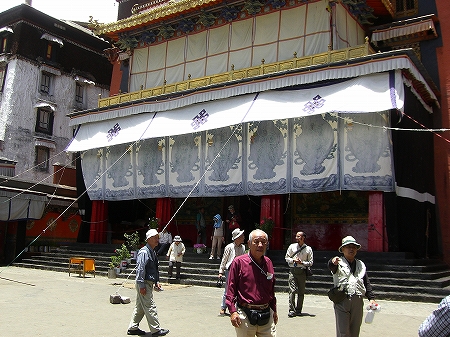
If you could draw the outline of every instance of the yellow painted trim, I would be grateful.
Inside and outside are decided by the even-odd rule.
[[[309,66],[326,64],[348,60],[368,55],[375,53],[367,41],[366,44],[338,50],[331,50],[324,53],[271,63],[238,70],[234,70],[227,72],[184,81],[146,89],[124,94],[99,99],[98,103],[98,107],[106,107],[120,103],[133,101],[191,89],[195,89],[236,80],[241,80],[268,74],[303,68]]]

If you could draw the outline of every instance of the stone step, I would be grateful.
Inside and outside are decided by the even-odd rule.
[[[358,256],[366,263],[374,290],[378,299],[407,300],[430,302],[438,302],[450,292],[450,268],[439,260],[425,259],[416,259],[409,253],[376,253],[358,252]],[[53,249],[49,252],[33,253],[25,253],[20,262],[13,263],[19,267],[49,270],[68,273],[68,261],[70,257],[79,256],[96,259],[96,276],[107,276],[110,259],[118,245],[73,244]],[[220,260],[208,260],[209,254],[197,254],[192,247],[188,247],[183,262],[181,272],[181,284],[215,287],[217,282],[217,278]],[[335,252],[314,252],[314,258],[315,262],[313,268],[314,276],[307,281],[307,292],[313,294],[326,295],[328,289],[332,287],[332,278],[327,266],[328,259],[339,254]],[[284,251],[272,251],[268,251],[268,256],[273,260],[277,281],[276,292],[288,292],[287,282],[289,269],[284,260]],[[124,280],[128,278],[130,282],[134,282],[135,274],[134,270],[135,264],[131,263],[121,274],[117,275],[118,280]],[[168,264],[165,257],[160,257],[160,273],[162,282],[168,282],[167,276]]]

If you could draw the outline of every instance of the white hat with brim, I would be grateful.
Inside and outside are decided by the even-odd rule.
[[[181,237],[177,235],[178,236],[175,236],[173,241],[176,242],[181,242],[182,241]]]
[[[239,230],[241,229],[237,228],[232,231],[232,239],[233,241],[239,237],[244,233],[244,230]]]
[[[338,250],[341,254],[342,252],[342,248],[347,245],[352,244],[356,245],[358,251],[361,247],[361,245],[360,244],[356,242],[355,238],[351,236],[347,236],[342,239],[342,243]]]
[[[156,229],[151,229],[147,231],[146,236],[146,240],[147,240],[152,237],[158,235],[159,235],[159,234]]]

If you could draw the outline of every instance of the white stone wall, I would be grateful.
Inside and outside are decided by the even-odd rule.
[[[4,143],[0,156],[7,159],[17,161],[15,174],[18,178],[37,181],[45,179],[46,183],[52,183],[53,164],[57,162],[63,165],[76,165],[72,162],[72,154],[66,154],[64,150],[72,138],[73,128],[68,126],[69,119],[66,114],[74,111],[75,103],[75,92],[76,82],[74,78],[68,74],[55,75],[53,96],[46,97],[39,92],[41,69],[38,65],[25,60],[15,58],[11,60],[8,65],[4,89],[0,104],[0,138]],[[52,103],[56,108],[54,113],[53,132],[51,136],[35,132],[37,113],[36,103],[45,101]],[[35,148],[37,139],[45,139],[55,145],[55,149],[50,149],[50,156],[49,173],[35,169]],[[97,107],[99,94],[105,97],[109,95],[108,91],[94,85],[85,84],[84,110]]]

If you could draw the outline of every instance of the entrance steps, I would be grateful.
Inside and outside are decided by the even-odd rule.
[[[400,252],[375,253],[363,252],[358,252],[357,256],[366,264],[369,276],[377,299],[386,299],[406,301],[431,302],[437,303],[450,293],[450,268],[440,260],[432,259],[415,259],[412,253]],[[20,262],[16,262],[12,265],[19,267],[42,269],[68,273],[68,262],[70,257],[77,256],[95,259],[96,269],[96,276],[106,276],[110,259],[118,245],[108,245],[84,244],[76,243],[52,249],[48,252],[32,253],[25,253]],[[215,287],[217,282],[220,259],[208,260],[209,254],[197,254],[192,247],[187,247],[181,269],[181,278],[180,283],[184,284]],[[332,287],[332,277],[327,267],[327,261],[339,253],[331,251],[314,251],[314,264],[312,268],[314,275],[306,284],[307,293],[311,294],[326,295],[327,290]],[[288,292],[288,273],[289,269],[284,259],[285,251],[270,250],[267,254],[272,260],[275,268],[276,292]],[[168,263],[164,255],[160,259],[160,272],[161,282],[165,283],[169,281],[167,277]],[[118,275],[118,279],[128,279],[133,283],[135,276],[133,270],[135,266],[134,261],[130,266]]]

